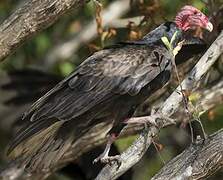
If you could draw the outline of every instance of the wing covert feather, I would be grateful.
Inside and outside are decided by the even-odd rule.
[[[31,111],[28,112],[28,116],[32,116],[31,120],[34,121],[44,117],[51,118],[57,117],[55,118],[62,120],[70,120],[86,112],[95,106],[116,95],[129,94],[133,96],[139,93],[142,88],[150,82],[162,71],[166,68],[167,64],[169,64],[171,57],[166,48],[158,46],[138,45],[126,45],[125,47],[119,48],[106,49],[95,53],[87,59],[78,67],[76,71],[58,85],[32,106]]]

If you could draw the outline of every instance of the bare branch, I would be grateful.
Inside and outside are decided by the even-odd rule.
[[[134,24],[139,25],[142,21],[144,17],[145,16],[138,16],[134,17],[126,18],[114,19],[109,25],[110,27],[117,28],[126,28],[126,26],[130,23],[128,22],[133,22]]]
[[[131,154],[139,154],[143,156],[152,141],[153,136],[158,133],[158,128],[153,126],[153,133],[149,132],[149,134],[145,136],[145,131],[141,133],[139,138],[124,152],[121,155],[121,163],[125,163],[126,168],[121,168],[117,169],[117,164],[115,163],[111,165],[107,165],[103,168],[99,174],[96,179],[101,180],[106,176],[106,179],[116,179],[130,168],[141,159]],[[189,74],[181,84],[182,88],[186,90],[192,90],[197,84],[212,65],[223,52],[223,32],[218,36],[218,37],[213,43],[207,51],[201,58],[194,68],[193,68]],[[159,110],[163,115],[169,117],[175,113],[180,107],[182,100],[183,96],[180,92],[180,85],[170,96],[164,103],[162,107]],[[160,128],[170,125],[169,121],[159,121],[158,126]],[[144,142],[142,145],[141,136],[144,137]],[[137,148],[139,149],[133,148],[140,146],[145,148]],[[127,162],[133,162],[135,163],[126,163]],[[141,149],[141,152],[138,151]]]
[[[0,60],[2,60],[10,54],[26,40],[31,37],[36,33],[46,28],[55,22],[61,15],[65,13],[73,7],[77,8],[84,3],[84,0],[65,0],[67,1],[61,0],[31,0],[23,2],[25,3],[19,7],[14,13],[1,24],[0,29]]]
[[[192,179],[194,180],[207,178],[219,170],[223,167],[223,129],[222,129],[208,137],[205,141],[197,138],[196,142],[189,147],[185,150],[179,155],[167,163],[152,179],[152,180],[175,179]]]

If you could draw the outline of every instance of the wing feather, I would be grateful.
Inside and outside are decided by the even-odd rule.
[[[53,118],[55,117],[62,120],[68,120],[73,119],[89,110],[98,104],[103,102],[106,98],[110,97],[114,94],[127,94],[136,95],[144,86],[152,81],[160,72],[164,70],[166,62],[169,62],[171,57],[166,49],[158,46],[134,45],[127,45],[123,48],[108,49],[97,52],[81,64],[79,68],[64,81],[62,81],[61,85],[56,87],[51,94],[46,94],[40,101],[33,105],[32,111],[27,114],[32,114],[32,121],[40,119],[43,117]],[[159,62],[161,60],[152,54],[154,50],[162,55],[165,55],[165,59]]]

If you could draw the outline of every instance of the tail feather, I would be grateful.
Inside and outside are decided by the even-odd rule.
[[[59,130],[63,127],[64,123],[64,121],[57,121],[48,127],[42,130],[28,138],[25,139],[15,146],[13,144],[9,149],[8,156],[12,159],[17,159],[17,158],[21,159],[25,166],[32,171],[36,171],[39,169],[41,170],[49,168],[55,162],[56,162],[62,157],[64,153],[70,146],[73,140],[74,136],[71,135],[72,131],[67,132],[64,135],[63,139],[61,138],[56,138]]]
[[[16,135],[11,143],[10,143],[8,151],[9,152],[24,141],[28,139],[33,136],[35,137],[37,133],[37,136],[39,132],[44,132],[45,129],[48,129],[48,131],[50,127],[56,129],[54,126],[58,124],[63,123],[61,122],[59,123],[57,119],[47,119],[49,120],[42,119],[44,120],[41,120],[33,122],[27,121],[25,125],[16,133]]]

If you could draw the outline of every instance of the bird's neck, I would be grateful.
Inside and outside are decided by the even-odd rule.
[[[182,32],[177,26],[174,22],[167,22],[163,24],[162,24],[158,27],[146,35],[144,36],[142,40],[146,42],[148,44],[158,44],[162,43],[161,39],[162,37],[166,37],[170,42],[171,40],[175,33],[176,35],[176,37],[175,37],[172,45],[174,49],[177,45],[182,39]],[[176,33],[177,31],[177,35]]]

